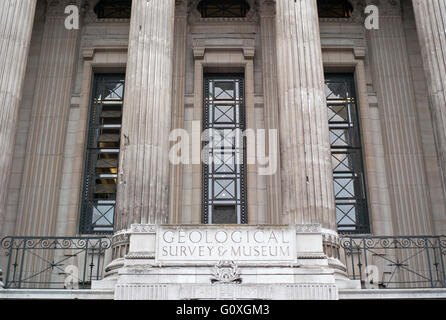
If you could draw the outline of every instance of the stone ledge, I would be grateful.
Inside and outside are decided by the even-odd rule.
[[[339,300],[348,300],[352,299],[357,300],[380,299],[378,300],[407,299],[446,299],[446,288],[441,288],[437,289],[355,289],[339,290]]]
[[[41,289],[5,289],[0,291],[0,300],[11,300],[15,299],[30,300],[47,300],[51,299],[74,300],[111,300],[115,299],[113,290],[85,290]],[[341,289],[338,294],[340,300],[363,300],[376,299],[380,300],[405,299],[446,299],[446,289],[353,289]],[[191,288],[183,287],[188,293]],[[275,298],[274,297],[262,297],[265,298]]]
[[[0,291],[0,300],[14,300],[18,299],[23,300],[51,300],[55,299],[62,300],[114,300],[114,290],[92,290],[86,289],[76,290],[54,289],[5,289]]]

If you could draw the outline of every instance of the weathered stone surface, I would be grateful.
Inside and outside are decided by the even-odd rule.
[[[394,233],[403,235],[432,234],[432,215],[429,203],[428,185],[424,160],[422,156],[422,148],[420,130],[420,125],[417,119],[413,85],[410,80],[413,76],[408,68],[409,60],[404,32],[400,7],[396,5],[387,4],[380,13],[380,29],[369,31],[369,48],[371,59],[371,73],[378,95],[380,118],[384,141],[385,159],[387,164],[386,169],[391,197],[392,214]]]
[[[443,192],[446,193],[446,112],[445,110],[446,102],[446,4],[443,0],[412,0],[413,4],[420,44],[422,52],[425,75],[428,82],[428,86],[431,110],[435,132],[437,149],[439,159],[442,173]]]
[[[9,183],[11,173],[18,113],[19,107],[22,100],[22,91],[27,63],[35,11],[37,0],[25,0],[21,1],[11,0],[5,0],[0,2],[0,100],[2,103],[0,110],[0,238],[2,235],[2,231],[6,214],[6,210],[8,191],[7,187]]]
[[[65,0],[58,2],[51,2],[47,4],[45,24],[42,39],[41,56],[33,99],[30,126],[25,157],[25,164],[18,206],[18,211],[16,227],[16,234],[21,235],[48,236],[56,234],[56,224],[62,174],[62,169],[65,139],[67,132],[66,124],[68,119],[71,97],[72,82],[78,50],[79,31],[75,29],[69,30],[65,28],[65,5],[77,3]]]
[[[282,191],[282,203],[283,211],[280,223],[300,224],[313,223],[320,223],[327,228],[336,230],[330,144],[329,137],[326,101],[324,87],[324,77],[317,6],[316,0],[284,0],[276,2],[277,79],[278,79],[279,98],[281,165]]]
[[[175,0],[137,0],[132,2],[132,16],[130,25],[129,46],[126,79],[126,93],[124,102],[119,175],[116,221],[115,230],[127,229],[133,223],[149,223],[158,224],[167,222],[169,206],[169,161],[168,157],[171,120],[172,86],[172,62],[174,31],[174,20]]]

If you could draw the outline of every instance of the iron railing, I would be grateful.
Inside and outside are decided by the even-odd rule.
[[[89,288],[92,280],[100,280],[103,274],[105,250],[111,246],[111,240],[106,237],[28,237],[12,236],[1,239],[1,245],[7,257],[6,273],[4,277],[4,289],[10,288],[59,289],[63,288],[78,289]]]
[[[446,288],[446,256],[446,236],[344,236],[341,240],[341,248],[344,253],[344,261],[350,278],[360,280],[363,286],[367,288]]]

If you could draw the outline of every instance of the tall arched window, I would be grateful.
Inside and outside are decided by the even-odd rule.
[[[131,10],[132,0],[102,0],[95,6],[94,11],[99,19],[113,19],[111,18],[120,19],[130,19],[131,14]]]
[[[244,0],[202,0],[197,7],[201,14],[202,18],[245,18],[250,9],[248,2]]]
[[[319,16],[319,18],[350,18],[352,14],[353,10],[353,6],[351,4],[348,0],[319,0],[317,1]]]

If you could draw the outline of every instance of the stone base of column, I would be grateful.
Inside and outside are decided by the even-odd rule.
[[[104,278],[108,280],[116,279],[118,274],[118,270],[124,266],[124,257],[128,252],[130,240],[130,230],[120,230],[113,235],[112,240],[112,244],[110,250],[106,256],[105,263],[106,267],[105,268]]]
[[[92,289],[114,288],[116,300],[236,299],[277,299],[296,300],[303,299],[334,300],[338,299],[338,288],[360,288],[359,282],[349,280],[338,271],[346,269],[336,257],[328,257],[324,250],[327,243],[324,231],[319,224],[310,225],[284,226],[214,225],[133,225],[126,233],[129,237],[128,253],[123,257],[119,257],[107,267],[110,274],[113,269],[113,275],[92,284]]]

